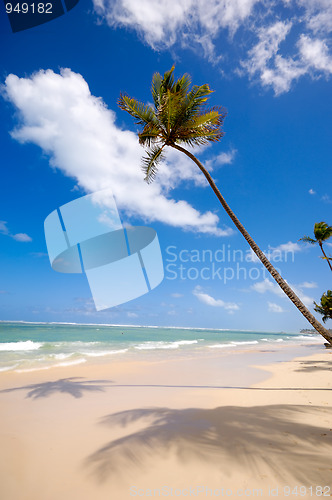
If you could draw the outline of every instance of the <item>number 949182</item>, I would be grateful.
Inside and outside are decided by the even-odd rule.
[[[52,14],[52,3],[41,3],[43,2],[35,3],[12,3],[8,2],[6,5],[6,10],[7,14],[17,13],[18,14],[36,14],[34,13],[43,14]]]

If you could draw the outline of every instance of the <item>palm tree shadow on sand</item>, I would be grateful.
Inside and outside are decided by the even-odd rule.
[[[35,399],[48,397],[56,393],[66,393],[75,398],[82,398],[85,392],[101,392],[112,383],[112,381],[104,380],[82,380],[82,377],[72,377],[41,383],[28,385],[14,388],[6,389],[0,392],[11,392],[21,390],[28,390],[26,398],[31,398]]]
[[[328,360],[305,360],[307,361],[303,361],[299,362],[299,368],[296,369],[296,371],[305,372],[328,371],[332,371],[332,362]]]
[[[102,419],[101,424],[113,428],[117,425],[123,427],[135,424],[135,431],[108,443],[86,459],[84,464],[98,482],[103,482],[109,478],[120,479],[130,472],[143,472],[159,458],[166,458],[172,452],[184,466],[193,460],[200,461],[219,467],[225,474],[230,475],[235,466],[244,468],[256,477],[264,473],[281,480],[286,484],[293,482],[304,485],[325,484],[331,473],[332,439],[332,429],[301,422],[301,416],[308,412],[308,406],[278,405],[246,407],[229,406],[212,409],[187,408],[178,410],[167,408],[136,409],[108,415]],[[325,407],[310,407],[310,414],[313,418],[324,413],[324,421],[331,422],[332,410]],[[139,423],[142,429],[136,430]]]

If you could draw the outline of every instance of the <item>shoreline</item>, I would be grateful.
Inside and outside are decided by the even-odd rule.
[[[316,335],[308,334],[275,333],[221,330],[196,330],[176,328],[171,329],[161,328],[160,329],[107,327],[96,327],[77,325],[46,325],[28,324],[22,325],[17,323],[13,325],[8,324],[1,329],[0,358],[0,373],[17,372],[26,373],[70,366],[133,361],[153,361],[157,359],[178,359],[190,357],[230,356],[234,353],[289,349],[295,346],[296,352],[301,352],[303,343],[311,343],[321,346],[323,341]]]
[[[293,349],[278,349],[272,352],[244,352],[223,356],[166,360],[87,364],[22,374],[0,373],[0,440],[2,452],[0,460],[0,482],[3,498],[7,500],[68,500],[128,500],[134,497],[150,498],[153,490],[161,492],[154,497],[171,497],[170,492],[207,488],[214,492],[228,489],[236,499],[238,490],[262,491],[260,498],[270,498],[269,490],[278,488],[278,496],[285,497],[285,486],[304,486],[308,491],[300,498],[314,498],[308,488],[319,486],[331,487],[332,423],[332,352],[316,344],[302,347],[306,355],[297,356]],[[206,489],[197,493],[196,498],[208,498]]]
[[[144,351],[137,352],[131,357],[118,355],[110,357],[91,358],[82,363],[62,363],[38,367],[0,371],[0,394],[2,389],[21,381],[30,383],[60,378],[91,378],[92,373],[102,377],[107,376],[110,371],[124,375],[134,373],[151,372],[150,376],[156,381],[162,372],[164,378],[175,369],[181,365],[181,375],[187,374],[186,378],[192,383],[197,378],[196,386],[202,378],[198,373],[204,373],[203,378],[209,381],[214,378],[218,380],[226,381],[229,387],[235,381],[244,387],[260,382],[269,378],[269,371],[265,368],[283,362],[287,362],[301,356],[306,357],[328,351],[323,344],[309,343],[300,345],[277,343],[268,343],[264,345],[245,345],[236,349],[214,349],[202,351],[188,350],[182,352],[178,350]],[[189,368],[196,364],[195,374]],[[218,388],[222,388],[223,384],[219,384]]]

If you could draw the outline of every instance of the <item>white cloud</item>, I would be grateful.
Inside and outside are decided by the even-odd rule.
[[[279,45],[283,42],[291,29],[293,23],[278,21],[276,23],[270,26],[260,28],[258,32],[258,42],[249,52],[249,59],[247,63],[247,66],[249,73],[253,74],[257,71],[263,72],[266,67],[266,65],[277,53],[279,49]]]
[[[250,77],[255,77],[258,73],[262,86],[272,86],[276,95],[278,95],[289,90],[293,80],[298,78],[306,72],[306,68],[291,58],[284,58],[278,53],[281,42],[284,42],[292,27],[292,22],[278,21],[271,26],[260,28],[258,35],[259,42],[248,52],[248,56],[246,60],[242,62],[242,66],[248,71]]]
[[[9,233],[8,227],[7,226],[7,222],[5,221],[0,221],[0,233],[3,234],[8,235]]]
[[[291,252],[293,253],[301,251],[301,246],[297,243],[296,243],[289,241],[288,243],[282,244],[276,247],[273,247],[273,250],[278,251],[284,252],[286,253]]]
[[[318,287],[317,283],[313,282],[304,282],[298,285],[299,288],[305,288],[309,289],[316,288]]]
[[[305,9],[304,19],[309,29],[310,29],[315,33],[319,32],[322,33],[327,33],[331,32],[332,28],[332,4],[330,0],[297,0],[297,3]]]
[[[32,240],[32,238],[28,235],[25,233],[18,233],[10,236],[16,241],[23,242],[31,242]]]
[[[22,233],[12,234],[9,230],[7,226],[7,222],[5,221],[0,221],[0,233],[8,236],[17,241],[22,242],[31,242],[32,238],[28,235],[26,233]]]
[[[317,39],[313,39],[305,35],[301,35],[298,45],[300,54],[304,64],[307,64],[308,67],[316,69],[325,72],[329,74],[332,73],[332,58],[329,54],[327,45],[324,40]]]
[[[292,83],[305,74],[316,77],[323,73],[328,77],[332,72],[332,57],[329,53],[328,45],[324,39],[315,39],[307,34],[301,34],[295,45],[295,57],[281,55],[280,44],[285,41],[291,30],[296,20],[291,21],[278,21],[274,24],[268,27],[264,27],[260,29],[258,35],[259,41],[253,48],[249,50],[247,59],[242,62],[242,66],[247,69],[250,76],[254,77],[258,74],[261,84],[266,87],[272,87],[276,95],[281,94],[290,90]]]
[[[237,150],[234,148],[227,152],[223,152],[218,155],[213,157],[206,161],[205,160],[205,165],[208,170],[211,171],[216,167],[228,164],[232,164],[234,160]]]
[[[202,44],[206,46],[211,45],[213,39],[221,29],[228,29],[230,33],[234,34],[240,25],[249,17],[255,4],[261,0],[203,0],[183,0],[179,2],[175,0],[142,0],[138,2],[134,0],[94,0],[94,6],[98,15],[106,20],[110,27],[128,27],[137,31],[154,50],[172,46],[177,41],[185,40],[188,34],[199,36],[202,40]]]
[[[281,289],[276,283],[274,283],[267,278],[264,279],[264,280],[260,282],[256,282],[255,284],[251,286],[251,289],[261,294],[265,294],[266,292],[270,292],[281,297],[285,296],[284,292]]]
[[[227,302],[224,301],[220,299],[216,299],[209,295],[203,292],[201,287],[197,285],[193,291],[193,295],[197,297],[199,301],[207,305],[214,307],[220,307],[226,310],[231,313],[235,311],[235,310],[239,310],[239,305],[235,303]]]
[[[332,201],[329,195],[327,194],[326,194],[322,196],[321,199],[323,201],[326,203],[327,203],[331,204],[332,202]]]
[[[112,27],[121,27],[134,29],[146,43],[156,50],[168,49],[177,43],[183,48],[190,48],[224,71],[225,61],[229,56],[226,44],[233,43],[234,36],[239,35],[238,47],[246,47],[246,56],[240,54],[241,64],[237,60],[231,71],[242,69],[251,79],[257,79],[263,87],[272,88],[276,95],[289,91],[293,83],[303,76],[308,75],[314,78],[323,74],[329,76],[331,72],[331,56],[329,52],[329,35],[332,29],[332,2],[328,0],[277,0],[271,3],[264,0],[185,0],[179,2],[175,0],[113,0],[93,0],[96,13]],[[224,38],[220,41],[222,34]]]
[[[268,302],[268,308],[269,312],[278,313],[280,313],[284,312],[284,309],[276,303]]]
[[[284,293],[277,283],[275,283],[266,278],[262,281],[256,283],[249,288],[261,294],[272,293],[280,297],[286,298],[288,299],[287,295]],[[311,297],[305,295],[300,288],[301,284],[296,286],[289,283],[289,285],[306,307],[312,307],[314,299]]]
[[[317,193],[312,189],[311,188],[308,192],[310,193],[308,194],[314,195]]]
[[[196,184],[201,184],[205,181],[197,168],[184,156],[170,150],[167,162],[161,166],[159,179],[148,186],[144,181],[140,163],[144,150],[139,145],[136,136],[133,132],[122,130],[116,125],[116,114],[108,109],[101,99],[91,95],[88,85],[82,76],[67,69],[63,69],[60,74],[55,74],[52,70],[40,71],[29,78],[20,78],[12,74],[7,77],[3,90],[5,97],[13,103],[20,112],[21,123],[12,133],[13,138],[23,143],[31,142],[41,147],[45,153],[49,155],[51,165],[60,169],[64,174],[77,180],[78,186],[88,193],[111,187],[119,208],[124,210],[128,216],[139,216],[146,222],[158,221],[188,230],[219,235],[228,235],[233,231],[229,228],[222,229],[218,227],[219,217],[210,211],[202,213],[183,200],[177,201],[167,196],[168,192],[183,180],[192,181]]]
[[[288,243],[281,244],[275,247],[269,245],[267,250],[263,250],[264,255],[272,262],[281,262],[294,261],[294,254],[303,250],[303,248],[297,243],[289,241]],[[261,261],[256,255],[251,248],[247,252],[245,260],[248,262],[252,262],[256,263]]]
[[[303,250],[303,247],[296,243],[290,241],[287,243],[281,244],[277,247],[273,247],[269,246],[269,249],[267,253],[267,257],[271,260],[278,262],[285,261],[290,261],[290,260],[294,261],[294,254]]]

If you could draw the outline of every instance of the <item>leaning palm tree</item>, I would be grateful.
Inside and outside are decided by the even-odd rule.
[[[315,239],[308,236],[305,236],[298,241],[303,241],[312,244],[318,243],[324,256],[323,259],[327,261],[327,262],[332,272],[331,258],[327,257],[323,248],[323,243],[332,236],[332,226],[328,226],[328,224],[324,222],[318,222],[320,223],[315,223],[314,228],[314,233]]]
[[[138,135],[140,144],[146,148],[146,155],[143,159],[143,170],[145,174],[145,180],[149,183],[155,178],[159,164],[164,157],[166,147],[172,147],[189,157],[198,167],[204,175],[224,209],[247,241],[254,252],[281,288],[309,322],[328,342],[332,345],[332,335],[318,322],[272,265],[227,204],[217,187],[210,174],[198,159],[182,145],[191,147],[219,141],[223,135],[222,126],[226,114],[224,109],[219,107],[206,108],[206,103],[212,91],[207,84],[199,86],[195,85],[190,89],[191,81],[189,74],[185,74],[175,82],[173,73],[174,66],[162,76],[158,73],[154,74],[152,82],[152,94],[154,106],[140,102],[125,94],[121,94],[118,103],[119,107],[130,114],[142,128]]]

